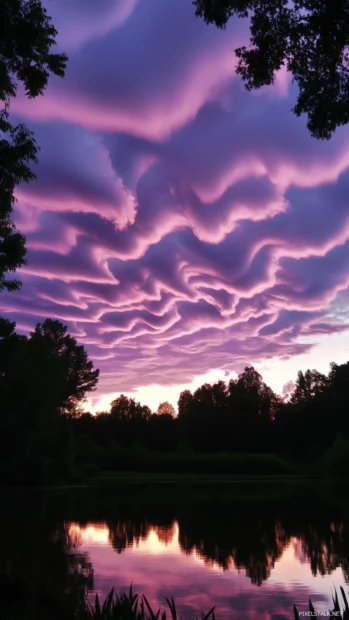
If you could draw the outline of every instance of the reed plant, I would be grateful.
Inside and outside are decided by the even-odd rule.
[[[147,599],[144,595],[140,598],[138,594],[134,594],[131,585],[128,595],[124,591],[119,595],[112,589],[107,596],[103,604],[100,603],[98,594],[96,595],[94,605],[85,599],[82,603],[82,606],[77,610],[76,619],[79,620],[183,620],[178,614],[173,598],[170,600],[166,598],[166,600],[169,610],[159,610],[156,612],[152,609]],[[344,603],[344,608],[341,612],[337,591],[335,590],[333,597],[333,609],[329,611],[326,617],[336,618],[339,620],[349,620],[349,604],[342,586],[340,589]],[[307,617],[318,617],[322,615],[316,612],[312,603],[311,599],[309,599],[309,609],[306,613]],[[214,607],[207,613],[201,612],[201,620],[215,620]],[[303,615],[294,604],[294,619],[297,620]]]
[[[170,600],[166,598],[166,600],[169,610],[159,610],[155,612],[151,607],[147,599],[144,595],[140,598],[137,594],[133,594],[132,583],[128,595],[124,591],[119,595],[112,589],[107,596],[102,606],[97,593],[93,606],[88,600],[84,599],[77,611],[76,620],[182,620],[178,614],[173,598]],[[201,613],[201,620],[215,620],[214,607],[207,614]]]
[[[349,608],[347,598],[344,591],[343,587],[340,588],[344,603],[344,609],[342,612],[339,605],[338,595],[336,589],[333,597],[333,610],[330,610],[326,617],[337,618],[337,620],[349,620]],[[320,614],[316,612],[313,606],[311,599],[309,599],[309,612],[311,612],[311,617],[320,617]],[[297,620],[301,617],[302,612],[299,612],[294,604],[294,619]],[[307,615],[309,618],[309,614],[307,610]]]

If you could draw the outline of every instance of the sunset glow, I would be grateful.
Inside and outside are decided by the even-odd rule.
[[[330,142],[311,139],[304,118],[296,118],[290,111],[296,102],[297,88],[285,70],[279,71],[274,86],[248,94],[235,72],[234,49],[248,40],[247,23],[234,18],[223,31],[196,18],[190,0],[125,0],[97,2],[55,0],[44,3],[59,33],[57,49],[68,53],[69,59],[65,79],[52,77],[44,96],[28,101],[20,87],[11,107],[13,121],[26,123],[35,133],[40,149],[36,180],[16,189],[15,223],[27,237],[28,264],[17,273],[24,285],[18,293],[1,293],[1,314],[17,322],[17,331],[27,333],[48,317],[60,319],[88,352],[96,367],[101,370],[98,390],[84,405],[89,411],[108,410],[111,400],[121,393],[135,397],[155,410],[164,399],[176,406],[180,391],[211,381],[235,376],[247,365],[254,365],[271,387],[280,393],[287,382],[296,378],[297,369],[315,368],[327,373],[331,360],[341,364],[349,358],[349,217],[348,202],[349,127],[339,129]]]
[[[253,584],[244,567],[237,568],[232,557],[228,561],[228,569],[224,571],[218,562],[204,557],[199,548],[185,554],[180,544],[180,524],[174,522],[171,529],[161,528],[151,526],[144,537],[137,541],[133,541],[119,554],[111,546],[107,524],[90,523],[84,527],[75,523],[70,525],[69,532],[80,540],[79,550],[87,553],[94,566],[95,590],[104,597],[112,585],[127,590],[132,580],[135,590],[140,589],[147,593],[147,598],[156,606],[163,606],[165,596],[178,592],[184,603],[183,609],[193,612],[199,608],[208,610],[213,600],[221,618],[239,618],[239,605],[246,607],[244,617],[251,619],[260,617],[261,609],[268,610],[269,615],[263,616],[269,620],[278,613],[288,614],[292,601],[305,604],[309,597],[319,598],[318,609],[327,610],[334,587],[343,586],[343,573],[340,567],[325,576],[312,574],[308,557],[304,554],[302,540],[292,536],[285,546],[280,540],[279,556],[275,561],[271,555],[266,557],[266,579],[260,587]],[[257,560],[251,557],[251,565]],[[122,531],[123,524],[118,523]]]

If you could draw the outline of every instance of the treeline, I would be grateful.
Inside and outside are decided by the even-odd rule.
[[[219,381],[213,385],[205,384],[192,393],[188,389],[181,393],[178,402],[178,417],[165,412],[166,404],[162,405],[164,413],[152,414],[149,408],[123,395],[112,402],[109,412],[100,413],[95,416],[85,413],[75,422],[80,434],[100,445],[105,445],[113,439],[121,447],[129,447],[135,442],[151,450],[161,451],[202,452],[250,452],[287,454],[295,457],[323,451],[331,445],[337,434],[349,437],[349,363],[338,365],[332,362],[330,371],[327,377],[315,370],[300,371],[288,403],[264,383],[260,374],[252,367],[246,368],[238,377],[227,382]]]
[[[299,373],[290,399],[286,402],[264,383],[260,374],[252,367],[247,367],[236,379],[203,385],[193,393],[187,390],[181,393],[178,402],[178,416],[169,403],[161,403],[157,413],[123,394],[112,402],[109,411],[96,414],[83,413],[81,406],[86,394],[96,389],[99,375],[84,349],[59,321],[47,319],[27,337],[16,333],[14,323],[0,319],[0,482],[15,483],[29,483],[74,480],[83,475],[97,474],[102,470],[110,471],[127,470],[210,473],[288,473],[288,463],[303,460],[318,460],[332,444],[338,434],[349,439],[349,363],[338,365],[332,362],[328,376],[313,370]],[[342,439],[342,452],[349,445]]]

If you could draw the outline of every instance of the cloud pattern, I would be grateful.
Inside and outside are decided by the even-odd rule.
[[[69,63],[65,80],[52,79],[44,96],[28,102],[20,89],[11,110],[34,130],[41,149],[36,181],[18,188],[15,221],[27,238],[28,265],[21,269],[22,291],[1,296],[1,313],[17,321],[17,328],[25,333],[47,317],[56,317],[68,325],[70,332],[84,344],[101,373],[99,395],[133,390],[141,386],[183,384],[210,370],[239,371],[247,364],[275,358],[286,359],[310,350],[319,335],[348,330],[349,270],[349,132],[344,126],[330,142],[320,143],[309,137],[304,118],[298,119],[291,114],[297,92],[288,75],[280,72],[273,87],[247,94],[234,72],[234,48],[246,40],[248,29],[244,21],[233,21],[224,32],[197,20],[189,0],[130,0],[97,2],[85,0],[68,5],[64,0],[46,2],[59,33],[58,48],[68,51]]]

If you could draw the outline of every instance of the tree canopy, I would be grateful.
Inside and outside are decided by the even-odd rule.
[[[18,84],[22,83],[28,98],[33,98],[44,93],[50,74],[63,77],[65,72],[67,57],[64,53],[56,54],[51,52],[57,32],[40,0],[2,0],[0,4],[0,101],[4,105],[0,112],[0,291],[6,289],[10,291],[19,289],[20,281],[6,279],[7,274],[26,264],[25,237],[17,231],[12,218],[13,206],[15,201],[14,190],[18,184],[32,180],[36,177],[29,166],[37,162],[38,146],[31,131],[23,123],[13,127],[9,119],[10,103],[12,98],[16,96]]]
[[[175,417],[176,413],[174,407],[167,401],[160,403],[157,412],[158,415],[169,415],[173,417]]]
[[[312,136],[318,139],[330,139],[336,128],[349,122],[349,0],[255,0],[194,0],[196,15],[204,19],[207,24],[214,24],[219,28],[225,28],[230,18],[234,16],[241,18],[250,18],[250,45],[237,48],[235,52],[238,59],[237,72],[242,78],[248,91],[274,83],[276,71],[285,66],[292,75],[299,88],[297,103],[292,111],[298,116],[306,114],[308,119],[307,126]]]
[[[151,414],[151,410],[147,406],[143,406],[138,402],[133,399],[122,394],[111,403],[110,414],[114,420],[148,420]]]
[[[67,327],[57,320],[47,319],[42,324],[38,323],[34,331],[27,337],[15,333],[15,324],[3,319],[0,322],[0,379],[1,409],[11,415],[19,414],[40,419],[52,419],[60,413],[75,416],[79,411],[79,403],[84,400],[86,393],[94,391],[98,382],[99,370],[94,370],[93,362],[88,359],[87,353],[82,345],[78,345],[76,339],[67,333]]]
[[[177,416],[171,415],[168,403],[162,403],[157,413],[152,413],[148,407],[123,394],[112,402],[108,411],[95,416],[81,411],[79,404],[84,397],[96,388],[99,371],[94,369],[83,347],[79,346],[63,324],[55,320],[48,320],[38,324],[29,337],[15,333],[15,323],[0,318],[0,481],[71,479],[75,472],[84,471],[93,475],[103,470],[114,471],[157,471],[163,467],[185,467],[204,468],[205,472],[225,462],[222,454],[215,465],[205,456],[216,453],[235,454],[276,454],[291,461],[317,457],[329,449],[333,451],[330,461],[338,474],[349,471],[343,460],[347,444],[336,441],[337,433],[349,440],[349,422],[347,414],[349,391],[349,363],[339,365],[332,362],[328,376],[314,370],[299,372],[288,403],[276,395],[253,367],[246,367],[237,378],[212,384],[205,383],[193,392],[186,390],[179,395]]]

